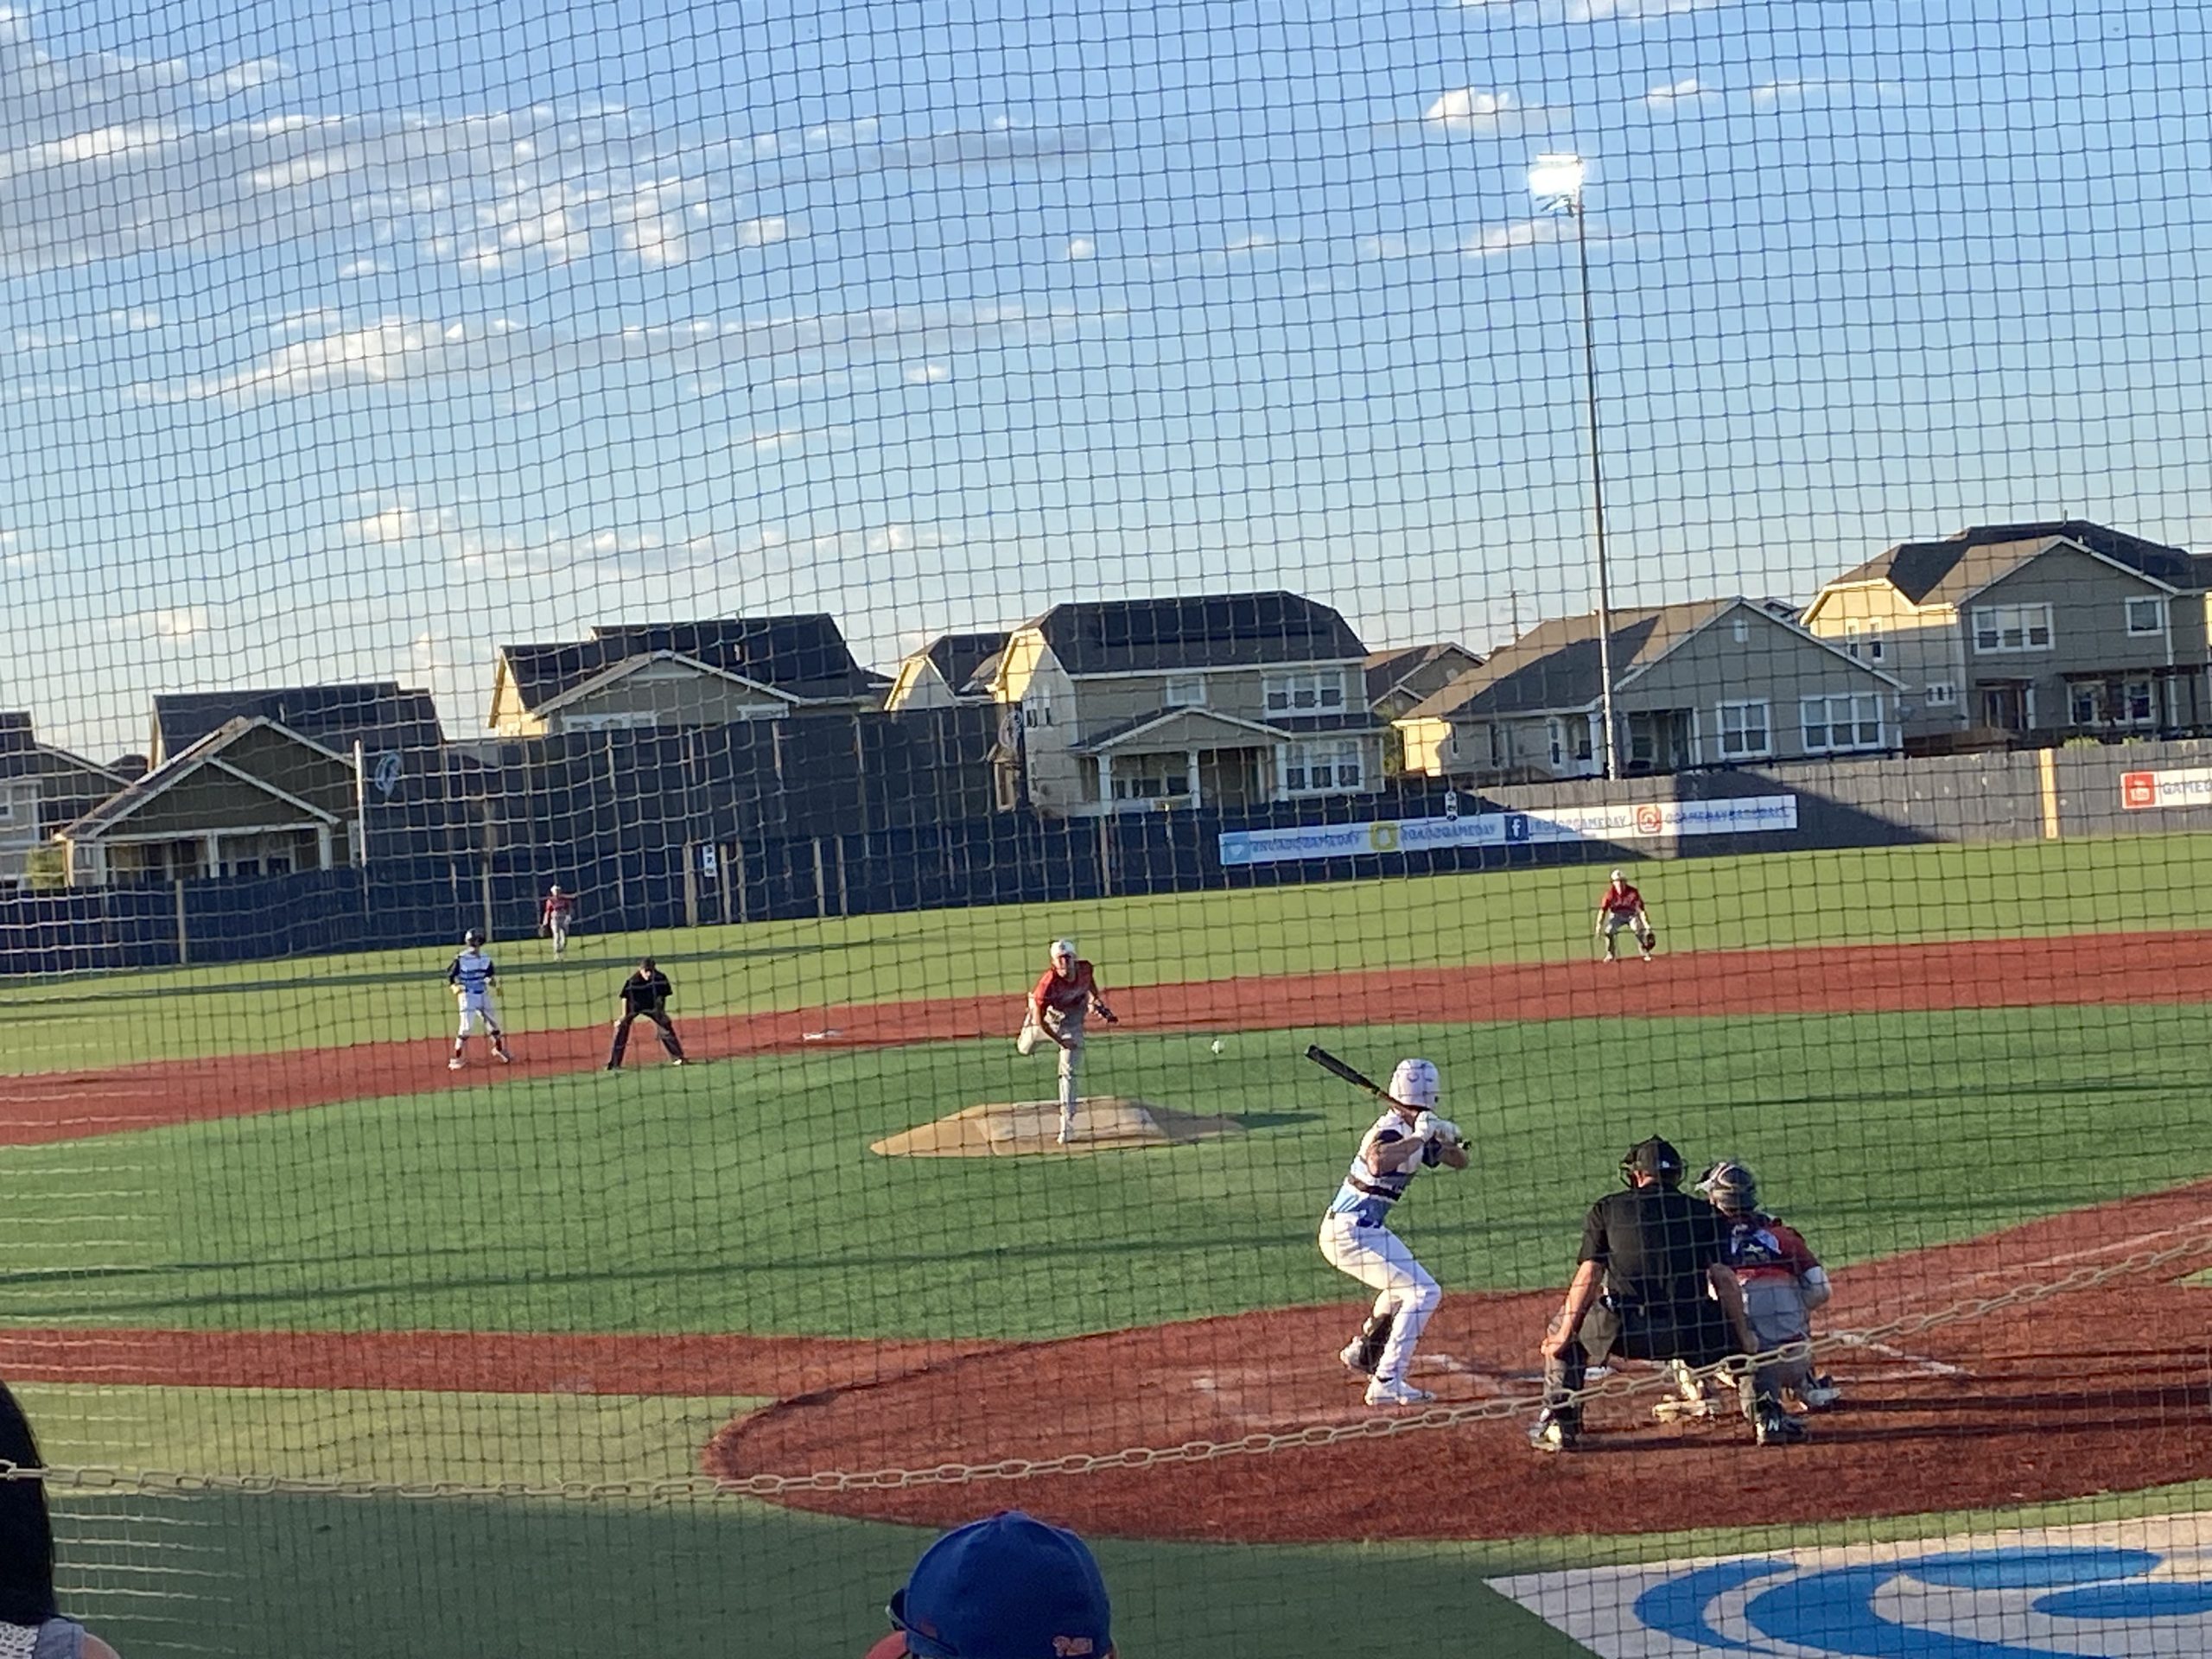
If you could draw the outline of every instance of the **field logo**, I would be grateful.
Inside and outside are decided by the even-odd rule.
[[[1401,830],[1399,823],[1394,821],[1378,821],[1370,824],[1370,839],[1371,850],[1379,854],[1394,852],[1399,850]]]
[[[2120,779],[2123,807],[2129,810],[2139,810],[2155,807],[2158,803],[2156,773],[2143,772],[2123,772]]]
[[[2121,804],[2129,810],[2212,805],[2212,769],[2195,768],[2164,772],[2139,771],[2120,773]]]
[[[1658,836],[1663,832],[1665,815],[1662,807],[1655,804],[1637,805],[1635,813],[1636,831],[1642,836]]]
[[[1497,1588],[1606,1659],[1738,1656],[1749,1659],[2135,1659],[2212,1650],[2212,1516],[2184,1516],[2005,1535],[2015,1541],[1827,1549],[1686,1565],[1598,1568],[1493,1581]]]

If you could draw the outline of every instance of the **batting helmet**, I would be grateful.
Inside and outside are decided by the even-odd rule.
[[[1075,944],[1071,939],[1062,938],[1054,941],[1050,947],[1049,957],[1055,961],[1065,959],[1071,962],[1076,959],[1077,953]]]
[[[1754,1214],[1758,1207],[1755,1176],[1748,1167],[1733,1160],[1724,1160],[1713,1164],[1696,1182],[1694,1190],[1706,1196],[1719,1211],[1732,1216]]]
[[[1673,1145],[1660,1136],[1652,1136],[1630,1148],[1621,1160],[1620,1169],[1624,1184],[1634,1185],[1634,1177],[1639,1173],[1655,1178],[1661,1185],[1672,1188],[1678,1185],[1686,1169],[1681,1156]]]
[[[471,928],[465,932],[463,944],[467,946],[475,947],[483,945],[486,938],[480,929]]]
[[[1395,1101],[1421,1109],[1433,1109],[1439,1103],[1440,1082],[1438,1068],[1427,1058],[1410,1058],[1400,1060],[1393,1072],[1388,1091]]]

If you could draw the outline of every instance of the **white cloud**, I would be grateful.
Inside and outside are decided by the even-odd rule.
[[[1121,311],[1017,302],[982,304],[890,306],[861,311],[756,318],[699,317],[670,324],[638,324],[594,333],[559,331],[498,316],[487,321],[448,322],[401,315],[358,321],[332,308],[316,308],[281,319],[270,327],[271,349],[240,367],[187,384],[183,391],[148,396],[253,401],[354,388],[387,388],[461,378],[498,387],[543,385],[557,374],[643,367],[659,372],[698,373],[732,365],[765,365],[772,372],[803,373],[885,359],[914,363],[907,376],[919,384],[950,378],[944,360],[972,350],[1047,344],[1103,332],[1124,320]]]
[[[754,435],[747,441],[753,452],[760,454],[772,454],[796,448],[803,442],[804,434],[794,429],[780,429]]]
[[[1902,99],[1906,92],[1901,82],[1789,77],[1770,80],[1752,89],[1750,100],[1754,109],[1768,110],[1814,103],[1839,104]]]
[[[1484,258],[1501,257],[1522,250],[1569,240],[1570,219],[1562,214],[1532,218],[1486,227],[1471,234],[1460,245],[1460,251],[1471,257]]]
[[[1459,0],[1462,7],[1499,11],[1516,10],[1573,23],[1586,23],[1613,21],[1635,22],[1719,8],[1726,0]]]
[[[1507,121],[1517,119],[1522,111],[1511,92],[1466,87],[1446,92],[1435,99],[1423,112],[1422,122],[1433,129],[1454,134],[1499,132]]]
[[[1094,257],[1096,252],[1096,243],[1093,238],[1083,236],[1070,238],[1065,247],[1065,257],[1071,261],[1084,261]]]
[[[1281,239],[1270,233],[1263,232],[1252,232],[1231,239],[1224,245],[1223,251],[1230,256],[1263,251],[1282,245]]]
[[[461,526],[459,515],[450,508],[423,510],[409,504],[397,503],[378,506],[376,511],[350,522],[344,529],[348,540],[364,543],[391,544],[417,543],[457,532]]]
[[[1644,106],[1658,116],[1677,115],[1718,100],[1719,94],[1693,76],[1668,84],[1654,86],[1640,99]]]
[[[904,379],[909,385],[925,385],[942,383],[951,378],[951,372],[948,365],[940,363],[931,362],[913,365],[906,371]]]
[[[194,605],[178,607],[161,608],[141,613],[138,620],[145,634],[155,639],[178,642],[192,639],[212,632],[215,625],[207,607]]]

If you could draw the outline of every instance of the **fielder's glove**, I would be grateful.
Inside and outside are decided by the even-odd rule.
[[[1658,941],[1656,930],[1646,931],[1641,942],[1643,948],[1647,951],[1655,950]]]

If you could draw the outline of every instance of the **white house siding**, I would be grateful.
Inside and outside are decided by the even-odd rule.
[[[1809,697],[1872,697],[1878,700],[1883,751],[1898,748],[1895,689],[1878,674],[1751,607],[1728,610],[1647,670],[1616,686],[1618,715],[1685,709],[1693,711],[1694,740],[1690,765],[1713,765],[1763,759],[1797,759],[1808,754],[1801,721],[1801,701]],[[1768,717],[1768,751],[1765,755],[1726,753],[1721,741],[1722,704],[1764,702]]]

